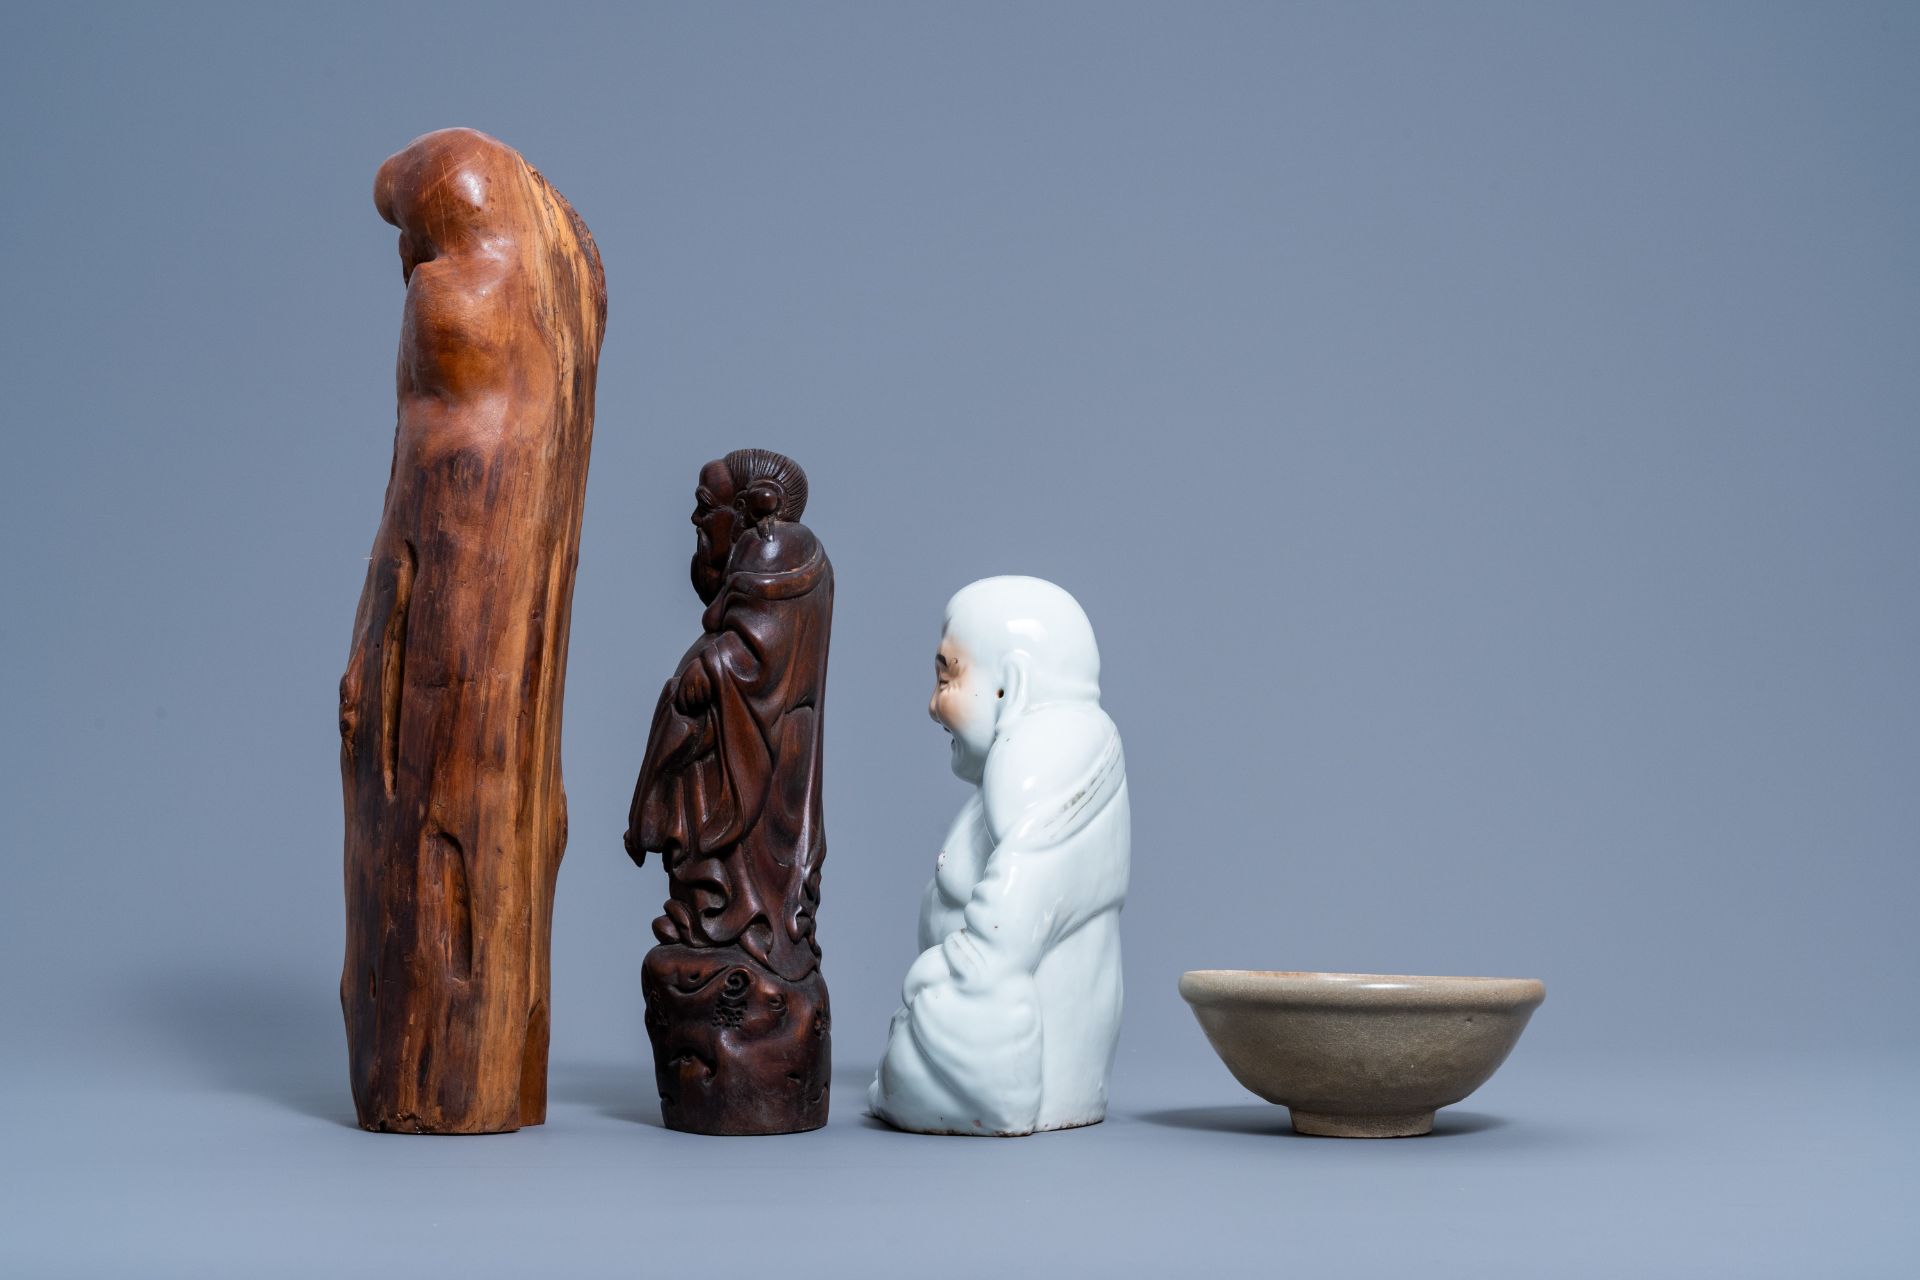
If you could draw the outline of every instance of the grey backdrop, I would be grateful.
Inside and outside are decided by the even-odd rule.
[[[1915,1241],[1913,911],[1920,880],[1920,151],[1920,12],[1907,5],[776,6],[568,8],[8,7],[0,18],[4,603],[4,1157],[0,1261],[21,1274],[725,1274],[1278,1274],[1870,1274],[1896,1271]],[[573,626],[564,747],[573,829],[555,911],[553,1122],[510,1138],[405,1141],[352,1130],[336,992],[342,930],[335,692],[391,452],[399,263],[368,193],[378,161],[420,132],[458,122],[515,144],[573,200],[602,246],[612,300]],[[662,877],[630,866],[618,843],[652,698],[697,623],[685,577],[691,480],[703,459],[751,443],[801,458],[840,584],[829,697],[824,939],[842,1074],[826,1132],[761,1142],[698,1141],[656,1127],[636,984]],[[1039,573],[1075,591],[1098,629],[1135,795],[1127,1023],[1107,1126],[1009,1144],[904,1138],[861,1121],[858,1098],[912,951],[915,902],[960,789],[923,707],[943,600],[973,576]],[[1428,1141],[1297,1142],[1214,1061],[1173,987],[1197,965],[1541,975],[1550,998],[1504,1072]]]

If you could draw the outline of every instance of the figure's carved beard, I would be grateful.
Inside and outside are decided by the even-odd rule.
[[[708,541],[703,534],[691,562],[691,579],[693,586],[703,603],[710,604],[718,594],[724,581],[727,556],[723,554],[716,558],[710,548]]]

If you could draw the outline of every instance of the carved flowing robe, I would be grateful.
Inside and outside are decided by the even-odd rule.
[[[821,811],[822,714],[833,591],[832,568],[816,537],[801,523],[774,522],[765,533],[749,529],[738,538],[723,585],[703,616],[703,634],[689,650],[660,696],[632,805],[625,844],[637,863],[651,850],[662,853],[670,877],[670,900],[652,928],[662,943],[704,948],[736,945],[784,980],[799,981],[820,963],[813,927],[825,847]],[[711,692],[705,706],[687,714],[675,707],[675,694],[697,666]]]

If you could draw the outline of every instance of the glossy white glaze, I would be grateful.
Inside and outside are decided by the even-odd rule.
[[[920,955],[911,967],[868,1100],[871,1113],[903,1130],[1007,1136],[1101,1121],[1123,1006],[1119,918],[1128,885],[1130,834],[1124,760],[1118,730],[1099,705],[1099,657],[1091,626],[1072,595],[1050,583],[1029,577],[996,577],[964,587],[948,604],[930,712],[951,734],[953,772],[977,787],[948,832],[921,907]]]

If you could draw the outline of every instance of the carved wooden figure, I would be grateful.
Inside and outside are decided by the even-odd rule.
[[[670,898],[652,928],[659,942],[644,961],[642,983],[664,1121],[673,1129],[709,1134],[770,1134],[814,1129],[826,1123],[830,1071],[829,1006],[814,929],[825,843],[821,812],[822,717],[833,595],[833,569],[818,539],[800,520],[807,498],[806,476],[792,460],[766,450],[739,450],[703,467],[696,494],[693,585],[706,607],[701,632],[660,695],[633,800],[624,844],[636,863],[658,851],[668,873]]]
[[[591,235],[565,199],[511,148],[482,133],[454,128],[422,136],[381,165],[373,190],[379,214],[397,227],[406,290],[397,367],[398,415],[393,464],[340,693],[348,945],[341,988],[358,1122],[368,1129],[429,1133],[504,1132],[544,1120],[549,1022],[549,944],[553,888],[568,829],[559,755],[570,612],[606,302],[601,262]]]

